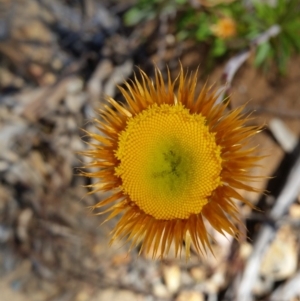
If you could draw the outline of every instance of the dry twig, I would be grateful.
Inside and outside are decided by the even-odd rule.
[[[253,40],[249,45],[249,49],[242,52],[238,54],[229,60],[225,66],[222,77],[223,83],[223,87],[220,88],[221,93],[220,93],[218,98],[217,103],[220,103],[224,98],[228,94],[231,87],[232,81],[237,71],[250,56],[253,50],[259,45],[267,41],[271,38],[278,35],[280,33],[281,29],[279,25],[275,24],[266,31]]]
[[[248,301],[253,300],[252,293],[252,289],[259,275],[260,267],[263,257],[266,252],[268,247],[274,238],[275,236],[276,228],[269,224],[265,224],[261,230],[254,246],[253,252],[248,261],[245,268],[244,272],[240,281],[238,281],[236,296],[235,300],[242,301]],[[286,183],[277,199],[277,200],[269,215],[270,220],[278,221],[287,211],[290,205],[294,202],[298,195],[300,190],[300,153],[294,167],[290,172]]]

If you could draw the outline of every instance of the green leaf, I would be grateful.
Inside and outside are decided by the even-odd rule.
[[[214,43],[212,51],[212,55],[216,57],[219,57],[225,54],[227,50],[227,49],[226,45],[224,41],[220,39],[216,39]]]
[[[300,38],[299,40],[300,33],[298,33],[286,32],[284,36],[288,40],[290,48],[298,52],[300,52]]]
[[[205,14],[201,14],[198,19],[197,21],[198,25],[196,32],[196,36],[197,40],[201,41],[205,41],[211,34],[210,26],[209,25],[209,21],[206,15]]]
[[[178,41],[182,41],[186,39],[190,36],[190,32],[185,30],[180,30],[176,35],[176,37]]]
[[[276,16],[279,18],[285,15],[287,7],[287,2],[290,2],[286,0],[277,0],[277,4],[275,8],[276,8]]]
[[[271,46],[269,42],[266,42],[258,46],[256,53],[255,60],[254,62],[255,66],[259,66],[267,59],[270,54],[271,48]]]
[[[197,40],[202,41],[208,40],[207,39],[211,34],[209,27],[208,28],[207,24],[203,24],[199,26],[196,32],[196,36]]]
[[[141,10],[135,7],[133,7],[125,13],[124,17],[124,21],[125,25],[130,26],[136,25],[137,24],[143,20],[147,15],[147,13],[143,10]]]

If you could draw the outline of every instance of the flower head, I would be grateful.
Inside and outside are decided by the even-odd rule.
[[[191,242],[199,253],[211,248],[210,241],[204,222],[205,219],[218,231],[223,234],[227,233],[238,238],[240,221],[235,199],[248,204],[247,200],[240,195],[237,190],[258,191],[248,183],[253,179],[250,175],[250,170],[260,158],[254,154],[254,149],[246,147],[250,139],[259,129],[255,126],[246,126],[249,117],[242,114],[243,107],[229,111],[225,103],[216,104],[216,94],[205,87],[195,97],[195,92],[197,73],[187,77],[182,70],[176,80],[172,81],[169,74],[166,84],[157,68],[154,83],[141,70],[141,81],[125,82],[125,88],[119,87],[126,100],[126,104],[120,104],[110,97],[106,98],[108,103],[99,110],[100,118],[96,120],[100,133],[87,133],[94,142],[90,143],[91,149],[82,153],[93,160],[86,168],[99,168],[94,172],[84,172],[86,176],[100,179],[92,185],[93,191],[112,191],[111,196],[99,202],[93,208],[109,207],[102,212],[110,212],[108,220],[119,214],[123,214],[113,231],[112,242],[119,237],[127,237],[133,247],[141,243],[141,250],[153,250],[153,257],[158,253],[162,256],[167,254],[172,243],[175,244],[176,255],[181,251],[184,241],[187,257],[189,254]]]
[[[228,17],[224,17],[224,18],[219,19],[217,23],[212,26],[211,25],[211,30],[214,35],[219,38],[223,39],[227,39],[235,36],[236,34],[236,23],[233,19]]]

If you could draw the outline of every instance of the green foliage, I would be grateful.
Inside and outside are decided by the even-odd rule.
[[[246,6],[244,1],[237,0],[228,4],[222,4],[212,7],[207,7],[201,6],[197,9],[191,6],[189,0],[138,0],[136,5],[127,12],[124,17],[125,25],[132,26],[149,19],[158,17],[159,15],[167,13],[177,14],[176,20],[177,30],[176,36],[177,40],[192,39],[204,43],[210,48],[208,61],[227,54],[238,51],[248,46],[251,42],[254,39],[274,25],[279,25],[281,29],[280,33],[257,47],[255,57],[255,66],[267,69],[270,65],[275,63],[281,74],[285,73],[286,69],[286,65],[292,55],[300,52],[300,0],[277,0],[272,7],[267,1],[253,0]],[[236,26],[236,34],[228,37],[216,34],[213,28],[223,18],[229,18],[235,22]]]
[[[178,0],[174,1],[170,0],[138,0],[137,4],[129,10],[128,10],[124,16],[124,23],[128,26],[133,26],[139,24],[143,20],[149,20],[154,18],[158,16],[158,15],[175,12],[183,5],[185,4],[187,0]]]
[[[252,31],[261,32],[275,24],[279,25],[281,29],[280,33],[269,41],[259,46],[256,53],[255,63],[257,66],[266,65],[270,65],[270,62],[275,61],[280,73],[285,73],[286,69],[286,65],[293,53],[300,52],[300,2],[297,0],[277,0],[276,6],[271,7],[267,4],[262,3],[258,0],[253,2],[253,3],[256,14],[256,19],[259,21],[252,23]]]

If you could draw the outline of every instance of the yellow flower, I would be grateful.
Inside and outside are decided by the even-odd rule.
[[[236,24],[234,20],[228,17],[224,17],[224,18],[219,19],[217,23],[212,26],[211,25],[211,30],[214,35],[222,39],[225,39],[233,37],[236,35]]]
[[[93,142],[90,143],[91,149],[83,152],[93,160],[85,168],[98,168],[96,172],[88,171],[83,174],[89,177],[100,179],[94,184],[90,185],[94,192],[104,192],[111,191],[111,196],[99,202],[94,208],[108,207],[103,213],[110,212],[107,221],[119,214],[123,214],[113,231],[111,242],[118,238],[125,237],[131,242],[131,248],[141,244],[140,251],[153,252],[153,258],[158,254],[162,257],[167,254],[173,242],[175,246],[176,256],[180,253],[185,242],[186,256],[189,256],[191,242],[199,253],[211,249],[210,240],[204,223],[205,219],[218,231],[223,234],[228,233],[238,239],[240,219],[235,199],[250,205],[246,199],[241,196],[237,190],[259,191],[247,183],[258,178],[250,175],[250,170],[260,158],[254,154],[255,148],[246,148],[250,138],[261,129],[245,124],[250,118],[242,114],[243,107],[231,111],[227,110],[225,103],[216,104],[216,94],[204,87],[199,95],[195,95],[197,73],[188,77],[182,70],[176,80],[172,81],[169,74],[166,84],[158,68],[153,83],[141,70],[141,81],[125,82],[125,88],[119,88],[127,103],[123,105],[108,96],[107,103],[99,110],[100,118],[95,120],[100,134],[86,132]]]

